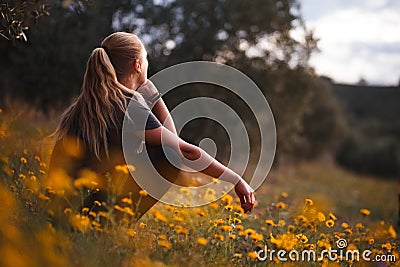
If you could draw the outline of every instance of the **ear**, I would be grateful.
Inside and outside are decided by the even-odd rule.
[[[133,66],[135,71],[141,73],[142,70],[141,69],[140,61],[137,59],[135,61],[134,59]]]

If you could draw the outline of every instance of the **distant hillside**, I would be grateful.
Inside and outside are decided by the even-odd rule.
[[[333,83],[325,78],[330,83],[334,96],[336,96],[339,102],[344,107],[345,115],[353,123],[359,124],[359,126],[368,125],[375,128],[380,134],[387,135],[396,135],[400,137],[400,87],[390,86],[391,87],[380,86],[358,85],[341,84]]]

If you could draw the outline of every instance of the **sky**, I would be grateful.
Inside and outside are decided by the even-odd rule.
[[[398,85],[400,80],[400,0],[300,0],[302,13],[308,28],[313,29],[316,37],[320,39],[319,44],[321,52],[313,54],[310,63],[319,75],[325,75],[340,83],[357,83],[362,78],[372,85]]]

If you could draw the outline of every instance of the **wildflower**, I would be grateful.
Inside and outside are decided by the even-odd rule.
[[[96,181],[89,178],[83,177],[76,179],[73,183],[75,188],[80,189],[84,188],[84,187],[88,188],[92,188],[98,184]],[[97,179],[96,177],[95,179]]]
[[[392,225],[390,225],[388,229],[388,232],[391,237],[391,238],[395,239],[397,236],[397,234]]]
[[[357,223],[356,226],[357,229],[362,229],[364,227],[362,223]]]
[[[89,208],[85,207],[83,208],[82,209],[82,213],[85,213],[89,211]]]
[[[320,222],[324,222],[326,220],[325,216],[322,212],[318,212],[317,217]]]
[[[351,228],[347,228],[347,230],[346,228],[344,232],[350,235],[354,234],[353,233]]]
[[[215,190],[214,190],[210,188],[208,188],[205,193],[204,198],[203,196],[204,200],[212,202],[212,201],[216,200],[216,195]]]
[[[66,215],[71,213],[72,211],[72,209],[70,208],[65,208],[64,210],[64,214],[66,214]]]
[[[349,251],[354,251],[358,250],[357,246],[351,243],[351,244],[348,245],[346,249]]]
[[[247,257],[249,257],[251,259],[258,259],[258,254],[256,252],[252,251],[247,253]]]
[[[39,156],[37,155],[35,155],[34,157],[34,161],[35,160],[40,162],[41,160]]]
[[[227,232],[232,231],[233,227],[229,225],[221,225],[220,228],[221,230]]]
[[[310,205],[310,206],[314,204],[313,200],[312,200],[308,198],[305,199],[305,203],[306,205]]]
[[[99,207],[103,205],[98,201],[96,199],[93,203],[95,204],[93,205],[99,206]]]
[[[275,227],[277,226],[273,221],[273,220],[268,219],[264,221],[266,222],[265,223],[268,225]]]
[[[360,209],[360,213],[365,216],[369,216],[371,213],[371,211],[367,209]]]
[[[374,238],[369,238],[368,243],[371,245],[373,245],[375,242]]]
[[[389,251],[393,248],[392,247],[390,243],[386,243],[381,245],[382,249],[387,249],[385,250]]]
[[[263,239],[263,235],[258,233],[252,233],[254,234],[250,234],[252,235],[250,236],[254,242],[257,242],[262,240]]]
[[[167,218],[158,211],[155,211],[153,214],[155,218],[159,221],[163,222],[167,222]]]
[[[337,221],[337,217],[332,213],[329,213],[328,216],[330,219],[335,221],[336,219]]]
[[[220,180],[216,178],[212,178],[212,181],[217,184],[221,183],[220,182]]]
[[[167,211],[172,212],[176,209],[174,207],[169,205],[165,205],[165,207],[164,207]]]
[[[87,231],[90,225],[90,219],[86,216],[85,216],[78,214],[74,215],[76,216],[71,216],[70,219],[70,221],[73,227],[74,227],[78,230],[82,232],[83,232]]]
[[[108,218],[108,216],[109,216],[107,212],[101,211],[99,212],[98,213],[99,217]]]
[[[243,232],[247,233],[245,234],[249,236],[256,233],[256,231],[250,228],[247,229]]]
[[[219,206],[216,202],[211,203],[209,204],[210,208],[215,209],[213,210],[217,210],[219,207]]]
[[[285,209],[287,206],[288,205],[283,202],[279,202],[274,206],[278,209]]]
[[[27,163],[27,159],[25,157],[21,157],[20,160],[22,164],[26,164]]]
[[[349,224],[345,222],[344,222],[341,224],[342,228],[347,229],[349,226]]]
[[[41,174],[45,174],[45,171],[43,170],[39,170],[40,175]]]
[[[288,231],[291,232],[292,232],[296,229],[295,228],[293,225],[289,225],[288,227]]]
[[[141,196],[147,196],[148,194],[146,190],[140,190],[139,193]]]
[[[171,219],[178,222],[182,222],[185,220],[181,217],[176,215],[177,216],[175,216]]]
[[[308,242],[308,240],[307,236],[306,236],[303,234],[299,234],[295,236],[304,244]]]
[[[101,224],[100,223],[96,221],[92,221],[91,225],[92,223],[92,226],[99,228],[101,227]]]
[[[236,239],[236,235],[234,234],[229,234],[229,239],[234,240]]]
[[[136,235],[136,231],[135,231],[132,229],[131,228],[127,228],[126,233],[128,236],[133,237]]]
[[[144,223],[140,223],[139,226],[140,228],[144,229],[147,225]]]
[[[242,221],[238,218],[234,218],[233,221],[234,224],[240,224]]]
[[[299,215],[298,214],[297,219],[299,222],[306,223],[308,221],[306,217],[303,215]]]
[[[227,194],[225,194],[221,199],[221,201],[227,205],[230,205],[233,201],[233,197],[231,195]]]
[[[208,240],[206,238],[200,237],[198,238],[197,239],[197,243],[204,246],[208,243]]]
[[[97,212],[91,211],[89,212],[89,216],[91,216],[95,218],[96,218],[97,214],[95,213]]]
[[[135,167],[131,165],[117,165],[114,167],[117,172],[121,172],[125,174],[129,174],[129,171],[135,171]]]
[[[281,197],[286,198],[288,197],[288,194],[286,192],[282,192],[281,195]]]
[[[123,203],[130,204],[128,205],[132,204],[132,200],[129,198],[124,198],[120,201]]]
[[[236,258],[241,259],[243,255],[240,253],[235,253],[234,256]]]
[[[41,193],[40,192],[38,196],[39,198],[40,199],[46,201],[51,199],[47,196]]]
[[[226,209],[224,210],[231,211],[233,210],[233,206],[231,205],[226,205],[224,208]]]
[[[327,223],[325,223],[328,228],[332,228],[333,227],[335,223],[334,220],[330,219],[325,222]]]
[[[23,174],[19,174],[19,178],[22,180],[23,180],[27,177]]]
[[[161,240],[167,240],[167,236],[163,234],[162,234],[158,236],[158,239]]]
[[[196,208],[195,211],[196,214],[202,217],[205,217],[206,215],[206,214],[202,209],[198,208]]]
[[[281,219],[281,220],[278,221],[278,225],[281,227],[283,227],[287,224],[286,223],[285,221]]]
[[[182,194],[187,196],[191,195],[190,189],[186,187],[181,187],[180,189],[180,193],[182,193]]]
[[[220,234],[215,234],[214,237],[214,239],[219,239],[220,241],[224,241],[224,236]]]
[[[235,230],[240,231],[242,231],[244,227],[242,226],[244,225],[235,225]]]
[[[186,229],[179,225],[177,225],[176,228],[176,232],[178,235],[181,234],[188,235],[188,229]]]
[[[217,226],[225,223],[226,222],[222,219],[218,219],[214,221],[214,226]]]
[[[165,240],[159,240],[158,243],[158,245],[167,249],[171,249],[172,248],[172,244],[169,242]]]

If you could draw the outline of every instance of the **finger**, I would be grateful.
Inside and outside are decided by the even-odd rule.
[[[254,204],[255,204],[255,200],[256,202],[254,192],[252,192],[251,195],[251,203]]]

